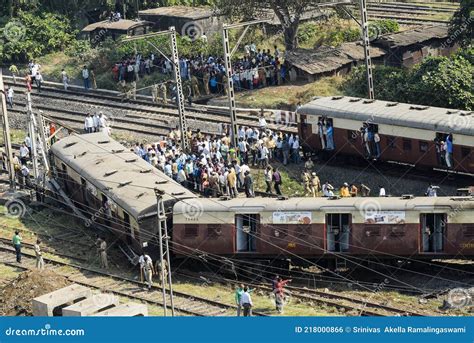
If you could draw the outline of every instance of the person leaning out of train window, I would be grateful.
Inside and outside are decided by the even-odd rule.
[[[351,196],[348,183],[345,182],[342,187],[341,186],[340,193],[341,197],[349,197]]]
[[[380,158],[381,153],[380,140],[381,140],[379,134],[377,133],[374,134],[375,152],[375,157],[376,159]]]
[[[452,162],[453,144],[453,138],[452,134],[450,134],[446,137],[445,146],[445,150],[446,154],[445,157],[448,168],[452,168]]]
[[[351,184],[349,188],[351,197],[357,197],[358,193],[358,189],[355,184]]]
[[[333,130],[333,126],[328,122],[327,124],[326,139],[327,140],[326,147],[327,150],[334,150],[334,145]]]

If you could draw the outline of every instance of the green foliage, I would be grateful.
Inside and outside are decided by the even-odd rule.
[[[459,9],[456,11],[451,20],[449,30],[450,39],[453,41],[449,43],[458,42],[462,47],[466,47],[472,44],[474,37],[474,0],[461,0]]]
[[[377,32],[380,36],[381,35],[389,33],[398,32],[400,29],[398,22],[394,20],[390,19],[382,19],[384,20],[379,20],[371,21],[369,24],[369,31],[373,30]]]
[[[70,26],[69,20],[63,16],[50,13],[33,13],[20,11],[16,17],[2,28],[2,33],[5,38],[5,42],[0,50],[0,58],[3,62],[16,61],[25,61],[39,57],[48,53],[65,49],[75,38],[75,33]]]
[[[426,59],[420,64],[410,70],[381,66],[374,67],[374,84],[376,97],[383,100],[404,102],[469,110],[474,109],[473,79],[474,71],[474,65],[472,61],[472,49],[466,49],[450,57],[431,57]],[[351,74],[344,86],[345,91],[350,95],[364,97],[367,93],[365,68],[356,68]]]
[[[316,35],[318,33],[319,27],[316,23],[312,22],[307,22],[305,23],[300,25],[299,30],[298,28],[297,39],[299,44],[306,44],[312,40]]]
[[[353,24],[349,21],[332,18],[324,22],[308,22],[300,25],[297,37],[299,46],[306,48],[311,48],[323,45],[338,46],[345,42],[352,42],[360,39],[360,28],[351,25]]]

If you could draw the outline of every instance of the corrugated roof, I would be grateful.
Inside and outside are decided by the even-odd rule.
[[[198,7],[176,6],[171,6],[169,7],[162,7],[150,9],[139,11],[139,15],[149,15],[164,16],[194,19],[194,20],[199,19],[211,17],[215,14],[212,9],[204,7]]]
[[[153,25],[153,23],[146,21],[139,21],[122,19],[117,21],[107,21],[109,20],[94,23],[87,26],[82,29],[82,32],[89,32],[93,31],[97,29],[116,30],[129,30],[137,27],[149,25]]]
[[[73,134],[56,142],[51,148],[52,153],[63,161],[108,197],[135,218],[156,212],[156,197],[154,191],[155,187],[167,192],[163,197],[164,202],[174,202],[181,199],[196,198],[197,196],[146,162],[120,143],[100,132],[81,135]]]
[[[442,39],[448,37],[448,27],[444,25],[435,25],[431,26],[424,26],[413,29],[400,32],[392,34],[383,35],[373,41],[372,44],[392,48],[402,47],[424,42],[434,38]]]
[[[315,49],[296,49],[287,53],[284,59],[292,65],[310,74],[316,74],[334,71],[348,64],[362,60],[364,60],[364,50],[360,43],[354,43],[343,43],[340,47],[336,48],[326,46],[322,46]],[[374,58],[382,56],[385,54],[384,50],[377,47],[370,47],[371,55]]]
[[[298,113],[310,115],[325,115],[335,118],[345,118],[364,122],[369,120],[375,124],[399,125],[405,127],[411,127],[429,130],[435,132],[454,133],[474,136],[474,112],[456,110],[444,108],[423,106],[377,100],[373,101],[366,99],[347,97],[322,97],[311,102],[298,109]]]

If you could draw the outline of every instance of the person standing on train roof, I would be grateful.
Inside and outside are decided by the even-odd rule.
[[[430,184],[425,194],[426,196],[431,197],[437,197],[437,190],[439,187]]]
[[[320,179],[319,178],[315,172],[314,173],[313,171],[312,176],[310,183],[310,189],[313,196],[314,197],[318,196],[320,191],[321,187]]]
[[[382,186],[380,186],[379,189],[379,197],[385,197],[386,195],[386,191],[384,187]]]
[[[348,197],[352,196],[350,194],[349,187],[348,183],[345,182],[341,188],[340,193],[341,197]]]
[[[277,166],[274,170],[273,174],[274,188],[277,195],[282,195],[280,188],[280,187],[282,184],[282,179],[281,174],[279,171],[278,167]]]

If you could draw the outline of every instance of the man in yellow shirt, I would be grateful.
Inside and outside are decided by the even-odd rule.
[[[238,197],[237,196],[238,193],[236,185],[237,177],[234,168],[231,168],[227,176],[227,180],[229,187],[230,194],[232,198]]]
[[[349,186],[348,183],[344,183],[343,187],[341,187],[340,193],[341,197],[350,197],[351,195],[349,190]]]

